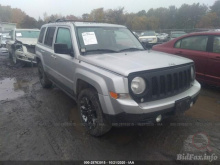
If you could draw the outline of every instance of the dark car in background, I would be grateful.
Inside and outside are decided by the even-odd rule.
[[[187,34],[186,32],[182,31],[171,31],[170,34],[170,38],[169,36],[170,40],[172,40],[176,38],[180,37]]]
[[[163,44],[157,45],[156,45],[151,49],[158,51],[174,54],[180,56],[186,57],[192,59],[195,63],[196,74],[198,81],[217,86],[220,86],[220,32],[200,32],[198,33],[192,33],[175,39]]]

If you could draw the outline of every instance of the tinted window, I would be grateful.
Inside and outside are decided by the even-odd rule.
[[[67,44],[68,48],[68,49],[72,49],[72,45],[71,36],[70,30],[66,28],[59,28],[57,33],[56,42],[56,43]]]
[[[179,44],[180,48],[185,49],[193,50],[202,51],[206,51],[207,42],[208,40],[208,36],[192,36],[194,37],[189,37],[182,39],[180,45]],[[177,42],[175,46],[179,46],[177,44]]]
[[[181,44],[181,40],[180,40],[176,42],[174,47],[176,48],[180,48]]]
[[[214,37],[213,48],[213,52],[216,53],[220,53],[220,37]]]
[[[39,36],[38,42],[42,43],[44,35],[46,28],[44,28],[46,27],[42,28]]]
[[[48,27],[45,39],[44,44],[52,47],[53,39],[55,31],[56,28],[54,27]]]
[[[78,38],[81,50],[85,49],[87,54],[93,54],[98,52],[102,53],[103,51],[105,54],[105,50],[107,50],[114,53],[115,52],[119,52],[125,49],[127,49],[132,48],[130,49],[144,50],[142,46],[138,40],[129,30],[125,28],[107,27],[79,27],[78,29],[77,27]]]

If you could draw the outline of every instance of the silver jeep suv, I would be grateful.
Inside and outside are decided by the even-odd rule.
[[[51,87],[53,83],[76,101],[82,122],[88,132],[94,136],[99,136],[109,131],[112,126],[125,126],[153,123],[159,122],[166,117],[173,115],[180,114],[191,107],[195,103],[200,90],[200,85],[195,79],[195,73],[193,60],[169,54],[153,51],[146,50],[132,32],[124,26],[102,23],[82,22],[58,20],[59,21],[42,26],[36,49],[36,60],[38,64],[39,76],[41,84],[45,88]]]

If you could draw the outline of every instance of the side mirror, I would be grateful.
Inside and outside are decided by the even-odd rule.
[[[68,45],[66,44],[55,43],[54,46],[54,52],[58,54],[65,54],[72,55],[70,49],[68,49]]]

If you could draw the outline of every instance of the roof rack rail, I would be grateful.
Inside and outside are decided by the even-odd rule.
[[[69,20],[65,19],[58,19],[54,22],[50,21],[48,23],[62,22],[85,22],[98,23],[103,23],[101,22],[96,21],[92,21],[78,20],[71,20],[67,19]]]

